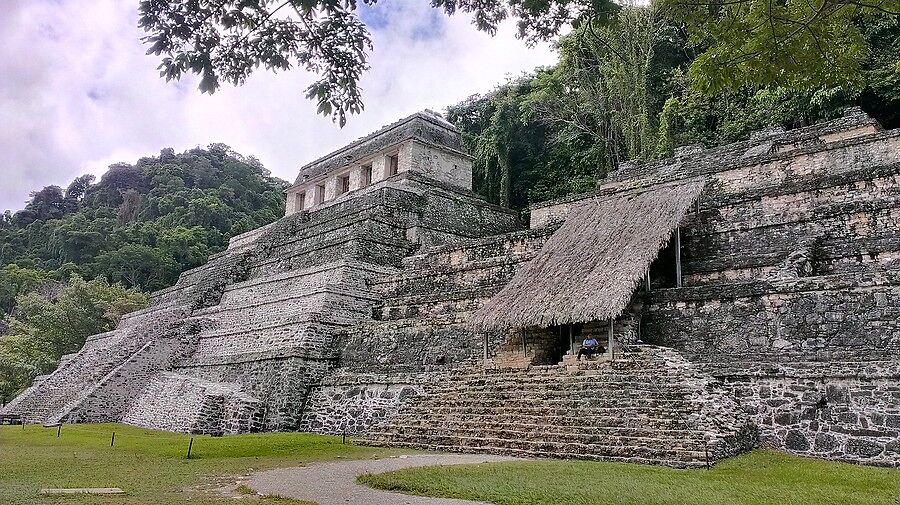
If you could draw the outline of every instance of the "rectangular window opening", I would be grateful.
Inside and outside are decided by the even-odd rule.
[[[295,212],[302,211],[305,207],[305,192],[300,192],[295,194],[295,204],[294,208]]]
[[[371,163],[362,167],[361,182],[361,187],[365,187],[371,184],[372,178],[373,169]]]
[[[317,185],[315,191],[315,204],[320,204],[324,202],[325,189],[325,185]]]
[[[398,155],[392,155],[388,157],[388,175],[391,176],[397,175],[399,168],[399,162]]]
[[[349,192],[350,186],[350,178],[349,174],[347,175],[343,175],[338,177],[338,194],[344,194]]]

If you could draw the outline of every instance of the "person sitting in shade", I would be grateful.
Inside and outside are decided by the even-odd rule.
[[[580,349],[577,356],[578,361],[584,355],[588,357],[592,356],[598,353],[602,354],[606,351],[600,346],[598,341],[593,337],[589,337],[584,340]]]

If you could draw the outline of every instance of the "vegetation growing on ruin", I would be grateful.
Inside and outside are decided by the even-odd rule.
[[[120,487],[127,493],[124,497],[68,497],[63,502],[74,504],[162,505],[189,503],[201,505],[233,503],[238,495],[236,478],[253,470],[300,465],[339,458],[355,459],[391,454],[391,451],[341,444],[340,437],[292,433],[273,433],[214,437],[167,433],[114,424],[63,425],[59,439],[55,428],[28,425],[24,430],[18,426],[0,426],[0,503],[11,505],[54,503],[59,501],[39,497],[38,490],[49,487]],[[262,505],[303,503],[291,500],[263,500]],[[194,439],[190,460],[185,459],[190,438]],[[114,447],[110,447],[113,430],[116,434]]]
[[[476,158],[474,165],[475,189],[491,201],[521,209],[533,203],[591,189],[601,177],[625,160],[646,160],[671,156],[674,147],[693,144],[721,145],[748,137],[750,132],[770,126],[799,127],[839,116],[844,108],[857,104],[889,128],[900,125],[900,17],[861,18],[846,22],[848,29],[859,32],[864,49],[859,71],[851,81],[792,84],[740,82],[733,86],[717,86],[714,93],[698,89],[697,80],[709,79],[710,67],[698,74],[695,67],[701,58],[708,59],[690,29],[661,10],[648,7],[625,7],[603,25],[584,25],[561,40],[559,64],[513,80],[484,95],[475,95],[449,109],[449,118],[462,129],[468,148]]]
[[[380,489],[419,495],[484,501],[501,505],[667,505],[767,505],[778,503],[797,505],[883,505],[895,502],[900,492],[900,474],[897,470],[868,467],[797,457],[775,452],[758,450],[720,463],[710,470],[680,470],[654,466],[576,461],[545,460],[445,467],[418,468],[360,477],[362,483]]]

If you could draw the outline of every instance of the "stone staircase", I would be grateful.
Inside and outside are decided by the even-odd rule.
[[[491,368],[474,365],[446,373],[440,379],[425,385],[421,396],[406,403],[396,416],[377,424],[360,439],[365,444],[469,452],[485,452],[510,455],[570,458],[666,465],[676,467],[702,467],[756,445],[755,429],[732,400],[723,394],[674,351],[641,345],[623,353],[614,361],[599,361],[577,367],[553,366],[535,366],[527,369]]]
[[[70,413],[79,408],[111,374],[146,350],[151,341],[140,331],[147,323],[157,328],[161,335],[166,335],[167,330],[180,313],[168,310],[158,310],[124,320],[118,329],[89,337],[80,351],[61,360],[56,370],[39,381],[3,409],[4,414],[20,414],[26,422],[33,423],[55,424],[67,420]]]

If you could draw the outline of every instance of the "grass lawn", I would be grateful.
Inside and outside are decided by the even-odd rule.
[[[775,452],[759,450],[721,463],[709,470],[686,470],[612,463],[547,460],[404,470],[380,475],[364,476],[359,479],[362,483],[381,489],[413,494],[488,501],[500,505],[822,505],[900,505],[900,470],[874,468],[795,457]]]
[[[389,454],[383,450],[341,444],[341,438],[293,433],[276,433],[218,437],[194,436],[192,459],[184,459],[191,436],[160,432],[119,425],[63,425],[60,438],[56,438],[56,429],[30,425],[23,430],[20,426],[0,426],[0,505],[39,504],[119,504],[138,505],[211,504],[234,503],[235,499],[213,490],[200,490],[228,484],[235,488],[235,479],[223,480],[219,477],[242,475],[249,471],[339,458],[356,459]],[[45,498],[38,495],[39,488],[118,487],[128,492],[126,496]],[[301,502],[266,499],[261,502],[267,505]],[[113,430],[116,434],[115,447],[109,447]],[[248,490],[237,489],[238,495]]]

